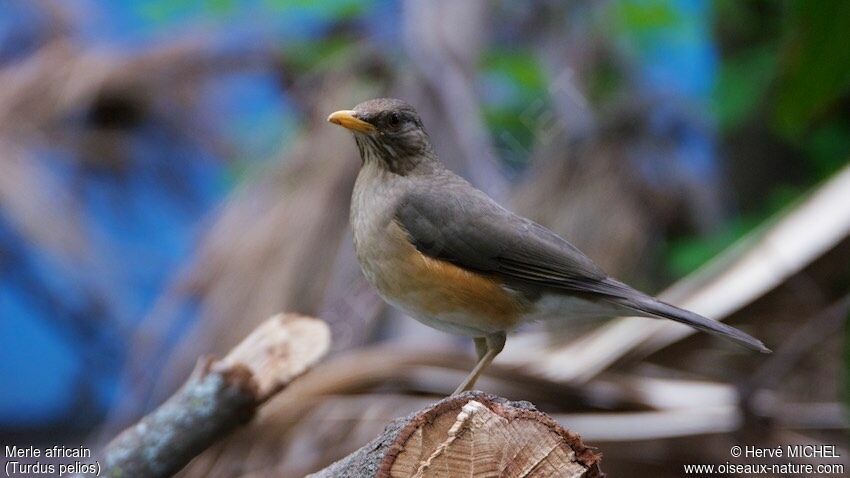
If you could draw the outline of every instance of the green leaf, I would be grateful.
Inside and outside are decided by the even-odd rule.
[[[483,66],[489,73],[502,74],[507,77],[522,89],[530,92],[546,90],[546,77],[536,57],[532,52],[515,50],[516,51],[508,51],[490,52],[485,56]]]
[[[726,130],[733,129],[739,126],[751,116],[762,104],[777,70],[777,53],[774,45],[766,45],[761,47],[751,48],[726,61],[722,64],[717,84],[713,97],[714,113],[721,129]]]
[[[674,277],[683,277],[706,263],[754,228],[758,222],[739,220],[727,223],[722,231],[708,236],[695,236],[671,240],[668,244],[665,256],[667,268]]]
[[[829,122],[816,129],[807,137],[803,147],[806,152],[816,180],[824,179],[835,173],[845,165],[850,157],[850,122],[844,119]]]
[[[335,35],[317,40],[295,41],[287,43],[284,49],[285,55],[288,62],[288,66],[301,73],[318,70],[327,70],[344,64],[349,53],[358,47],[358,43],[343,35]]]
[[[850,91],[850,47],[847,39],[850,28],[850,2],[838,0],[829,0],[809,2],[799,1],[794,2],[790,14],[791,33],[785,43],[782,60],[785,67],[778,86],[778,95],[775,112],[775,125],[780,133],[792,138],[798,138],[806,132],[808,126]]]
[[[639,1],[631,0],[624,0],[615,4],[615,14],[621,26],[630,31],[641,32],[649,32],[674,26],[678,24],[680,20],[678,13],[671,5],[669,0],[643,0]]]
[[[266,5],[271,9],[276,10],[287,10],[298,9],[313,12],[322,16],[331,18],[344,19],[355,17],[360,15],[373,7],[375,1],[341,0],[265,0]]]
[[[488,128],[492,131],[496,146],[502,152],[502,156],[509,165],[518,167],[533,147],[538,130],[546,126],[546,119],[550,117],[548,82],[546,73],[532,51],[520,50],[498,50],[485,53],[482,66],[482,73],[492,79],[504,88],[497,100],[484,105],[484,117]]]

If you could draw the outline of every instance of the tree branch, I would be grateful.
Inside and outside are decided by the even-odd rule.
[[[237,428],[251,420],[257,408],[323,357],[329,348],[330,334],[326,324],[320,320],[296,315],[277,315],[261,325],[223,359],[216,361],[209,358],[200,359],[195,370],[181,389],[161,406],[112,440],[105,449],[105,476],[116,477],[138,476],[153,477],[172,476],[202,451]]]

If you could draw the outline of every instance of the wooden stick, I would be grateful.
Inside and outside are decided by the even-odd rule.
[[[113,477],[143,476],[148,477],[166,477],[174,474],[205,449],[251,419],[257,408],[323,357],[329,348],[330,334],[327,325],[320,320],[296,315],[278,315],[263,323],[223,359],[218,361],[207,358],[200,359],[195,370],[183,387],[161,406],[112,440],[104,450],[104,476]]]

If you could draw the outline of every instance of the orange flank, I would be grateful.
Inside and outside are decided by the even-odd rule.
[[[381,259],[372,266],[383,270],[376,277],[376,286],[385,297],[394,302],[402,302],[411,313],[429,316],[441,321],[458,324],[488,332],[513,329],[529,306],[516,293],[505,288],[498,280],[466,270],[448,262],[428,257],[419,252],[410,242],[405,231],[393,221],[389,228],[386,244],[392,251],[384,250]]]

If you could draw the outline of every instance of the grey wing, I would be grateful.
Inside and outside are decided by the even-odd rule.
[[[420,252],[431,257],[447,261],[465,269],[498,277],[509,283],[529,284],[547,289],[609,301],[640,315],[670,319],[704,331],[731,339],[751,349],[765,352],[769,351],[760,341],[735,328],[658,300],[609,277],[587,257],[566,241],[548,229],[502,208],[483,193],[462,182],[450,183],[439,188],[414,190],[403,197],[395,211],[395,219],[409,235],[411,241]]]
[[[607,275],[587,257],[566,241],[542,226],[507,211],[482,193],[462,182],[446,188],[410,191],[400,202],[394,217],[407,232],[416,248],[424,254],[482,274],[494,275],[511,282],[529,283],[549,288],[564,289],[579,293],[605,293]]]

